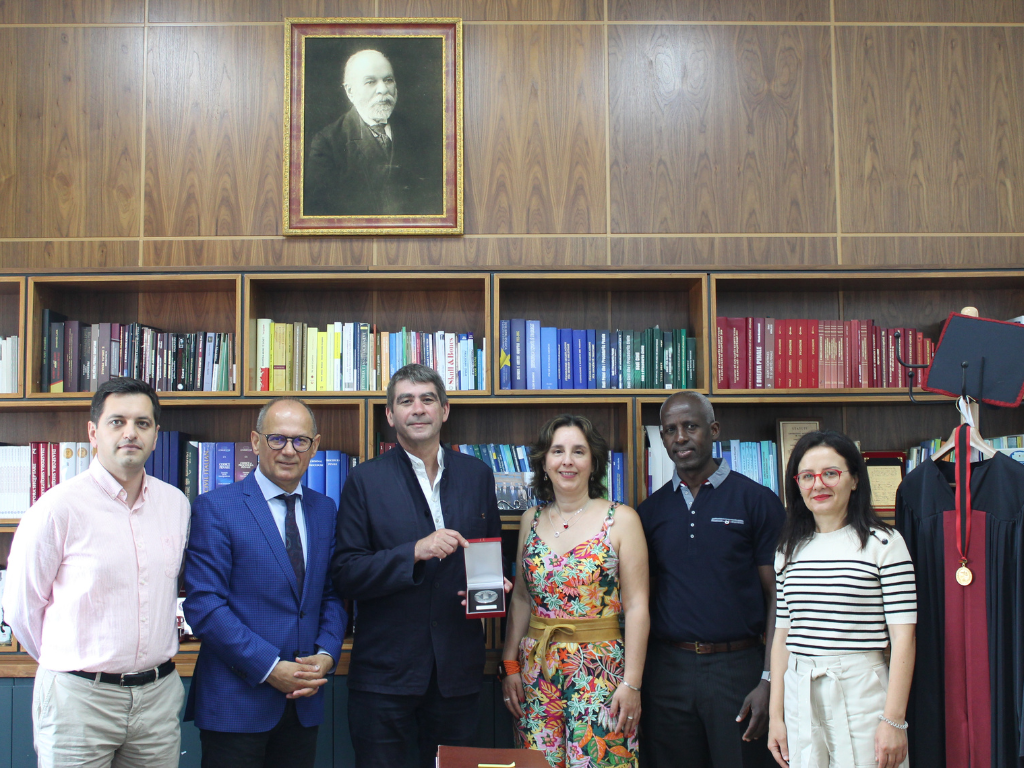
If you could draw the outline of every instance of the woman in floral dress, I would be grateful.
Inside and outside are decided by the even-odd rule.
[[[641,711],[640,690],[649,629],[647,547],[640,521],[634,509],[602,499],[608,459],[608,445],[586,418],[564,414],[546,423],[530,453],[535,495],[547,504],[529,509],[522,517],[519,540],[520,570],[512,595],[501,673],[505,704],[516,719],[517,736],[523,747],[542,750],[551,766],[559,768],[592,768],[637,765],[637,728]]]

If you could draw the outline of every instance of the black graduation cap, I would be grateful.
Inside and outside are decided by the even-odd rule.
[[[922,385],[923,390],[958,397],[964,394],[978,401],[997,406],[1018,407],[1024,395],[1024,325],[970,316],[958,313],[951,313],[940,336],[934,356]]]

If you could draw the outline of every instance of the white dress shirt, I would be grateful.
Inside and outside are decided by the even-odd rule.
[[[444,459],[443,448],[439,447],[437,456],[438,470],[432,486],[429,480],[424,461],[410,453],[406,452],[429,506],[435,529],[439,530],[445,527],[440,500],[440,484],[444,469]]]

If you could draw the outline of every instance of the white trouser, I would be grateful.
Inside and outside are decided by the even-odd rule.
[[[176,671],[150,684],[133,687],[125,687],[92,681],[64,672],[56,672],[40,667],[36,674],[33,695],[33,735],[39,768],[70,766],[85,768],[177,768],[180,757],[180,714],[184,699],[184,687]]]
[[[880,651],[833,656],[806,656],[790,653],[788,669],[785,675],[785,717],[791,768],[876,768],[875,749],[875,734],[880,722],[877,716],[883,713],[888,683],[888,669]],[[900,768],[908,768],[909,763],[905,759]]]

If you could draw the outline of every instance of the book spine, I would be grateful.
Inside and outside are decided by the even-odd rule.
[[[753,339],[753,389],[764,389],[766,378],[766,348],[765,329],[766,319],[762,317],[752,318],[751,328]]]
[[[510,323],[511,345],[511,381],[512,389],[527,389],[527,384],[527,354],[526,321],[522,319],[512,319]]]
[[[219,442],[215,444],[215,450],[216,472],[214,480],[216,489],[234,483],[234,443],[226,442]]]
[[[257,458],[252,446],[251,442],[235,442],[234,447],[233,478],[234,482],[239,482],[249,475],[255,468],[257,464]]]
[[[52,322],[50,328],[50,344],[49,348],[50,362],[50,379],[49,392],[54,393],[62,393],[64,389],[64,357],[65,353],[64,346],[64,322]]]
[[[540,322],[535,320],[526,320],[526,327],[527,384],[525,389],[534,390],[541,390],[541,376],[540,363],[541,355]]]
[[[305,388],[308,392],[317,392],[317,385],[318,362],[317,358],[319,335],[319,329],[316,327],[307,327],[306,344],[305,343],[306,369],[305,375],[306,379]]]
[[[596,380],[596,366],[597,362],[596,341],[596,329],[588,329],[585,331],[586,337],[586,384],[585,388],[590,389],[596,389],[597,385]]]
[[[541,388],[547,390],[553,390],[558,389],[558,329],[553,327],[542,327],[540,335],[541,349]]]
[[[621,388],[619,371],[620,365],[620,344],[619,340],[621,336],[620,331],[613,331],[609,333],[608,341],[609,347],[609,371],[608,386],[612,389],[617,389]]]
[[[581,330],[573,329],[572,333],[573,337],[572,352],[573,382],[573,389],[587,389],[587,369],[586,346],[586,330]]]
[[[610,388],[610,363],[609,352],[610,346],[609,331],[601,329],[595,331],[595,342],[597,358],[596,371],[596,388],[601,389],[606,389]]]
[[[819,388],[820,364],[820,338],[821,322],[813,319],[808,321],[807,346],[807,364],[806,381],[805,386],[809,388]]]
[[[500,389],[505,390],[511,389],[511,373],[510,320],[501,320],[499,331],[499,383]]]
[[[573,357],[572,350],[573,346],[572,339],[572,329],[559,328],[558,331],[558,362],[559,366],[558,389],[574,389],[573,368],[572,361]]]
[[[271,334],[272,320],[268,318],[257,319],[257,344],[256,389],[260,391],[270,391],[271,381],[271,365],[272,347]]]

